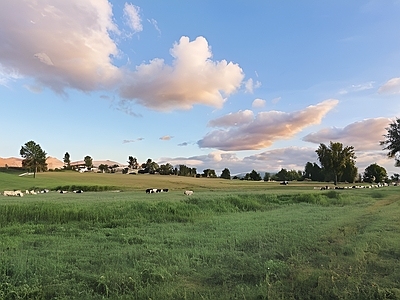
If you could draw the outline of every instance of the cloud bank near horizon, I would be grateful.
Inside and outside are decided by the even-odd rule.
[[[182,36],[169,51],[174,60],[170,65],[165,63],[164,59],[156,58],[137,66],[132,70],[127,66],[117,67],[114,62],[123,55],[118,46],[118,39],[123,35],[129,36],[143,30],[139,7],[126,3],[123,9],[123,25],[127,28],[119,28],[115,22],[111,3],[106,0],[32,1],[15,0],[3,3],[0,13],[0,69],[0,83],[4,85],[7,80],[23,77],[33,79],[33,83],[29,86],[29,90],[40,91],[47,88],[65,96],[69,89],[73,89],[88,92],[101,90],[116,91],[122,99],[122,110],[126,110],[127,104],[138,104],[156,111],[187,110],[196,105],[205,105],[217,108],[221,108],[228,97],[243,85],[244,74],[239,65],[225,60],[213,61],[211,49],[206,39],[200,36],[191,42],[188,37]]]
[[[257,150],[271,146],[276,141],[282,139],[289,139],[305,128],[320,123],[323,117],[337,105],[339,101],[335,99],[329,99],[314,105],[312,105],[302,110],[289,113],[278,111],[270,111],[260,112],[254,117],[252,111],[248,110],[238,112],[234,114],[229,114],[209,122],[209,126],[216,127],[221,127],[224,129],[218,129],[210,132],[202,139],[198,141],[199,148],[214,148],[227,151],[248,150]]]
[[[352,146],[357,150],[363,151],[370,150],[380,150],[382,149],[379,142],[384,139],[383,135],[386,134],[386,129],[392,121],[387,118],[375,118],[373,119],[367,119],[350,124],[342,128],[338,128],[334,127],[322,129],[317,132],[309,134],[302,139],[305,141],[318,144],[323,143],[336,142],[340,142],[345,145]]]

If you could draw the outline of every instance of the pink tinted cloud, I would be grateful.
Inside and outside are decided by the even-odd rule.
[[[236,113],[230,113],[226,115],[216,119],[209,121],[208,126],[213,127],[225,127],[240,126],[244,124],[250,123],[254,118],[254,115],[252,111],[248,110],[244,110],[244,111],[241,110]]]
[[[144,63],[136,67],[136,71],[128,74],[125,79],[124,85],[121,90],[120,94],[122,98],[133,101],[154,110],[165,111],[169,111],[175,109],[191,109],[194,105],[199,104],[206,105],[218,108],[222,107],[226,97],[237,91],[241,84],[244,77],[242,69],[236,64],[225,60],[217,61],[211,61],[212,54],[207,41],[204,37],[199,37],[192,41],[186,36],[180,38],[179,42],[174,44],[170,52],[173,58],[173,63],[170,65],[166,64],[163,59],[156,58],[149,62],[148,64]]]
[[[333,99],[329,99],[315,105],[312,105],[302,110],[291,113],[276,111],[270,111],[258,113],[253,119],[248,122],[232,126],[232,122],[228,115],[229,122],[221,122],[221,118],[217,119],[216,124],[220,123],[223,125],[230,124],[231,126],[226,129],[218,129],[210,132],[202,139],[198,143],[199,147],[204,148],[214,148],[227,151],[236,150],[255,150],[265,148],[271,146],[274,141],[282,139],[289,139],[302,130],[307,127],[315,124],[319,124],[324,116],[338,104],[338,100]]]
[[[391,122],[389,118],[375,118],[373,119],[367,119],[350,124],[343,128],[335,128],[337,127],[326,128],[314,133],[309,134],[302,139],[305,141],[315,143],[320,144],[318,143],[340,142],[348,146],[352,146],[357,150],[377,150],[382,149],[378,142],[384,139],[383,135],[386,133],[386,129]]]
[[[399,94],[400,92],[400,77],[396,77],[398,78],[393,78],[389,80],[383,85],[379,88],[378,92],[384,94]]]
[[[114,83],[119,76],[119,70],[112,63],[111,58],[119,53],[116,45],[109,34],[112,30],[117,34],[118,30],[112,19],[112,10],[111,5],[107,0],[89,1],[71,0],[67,1],[57,0],[26,1],[22,0],[4,1],[0,13],[0,65],[10,69],[17,70],[21,75],[34,78],[39,85],[48,87],[59,93],[64,93],[64,89],[71,88],[87,91],[109,87]]]

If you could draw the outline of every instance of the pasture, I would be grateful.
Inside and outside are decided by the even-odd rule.
[[[298,299],[400,299],[400,214],[399,187],[321,191],[313,189],[326,183],[295,182],[285,186],[274,183],[168,176],[107,174],[81,174],[73,172],[50,172],[37,174],[37,178],[21,177],[15,172],[0,172],[0,190],[40,188],[54,190],[60,187],[71,189],[83,187],[88,191],[81,194],[51,192],[46,194],[26,195],[22,198],[0,196],[0,299]],[[145,188],[169,188],[169,193],[145,194]],[[183,190],[194,190],[193,196],[183,196]]]

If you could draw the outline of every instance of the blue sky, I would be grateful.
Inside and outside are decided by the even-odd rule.
[[[18,157],[21,146],[29,140],[39,143],[49,155],[61,159],[68,151],[72,161],[82,160],[88,154],[95,160],[111,159],[124,164],[131,155],[143,163],[149,158],[159,163],[184,164],[202,170],[212,168],[219,172],[226,167],[234,174],[253,170],[275,172],[282,168],[302,170],[307,162],[318,162],[315,151],[320,143],[341,142],[347,146],[354,146],[360,174],[373,162],[385,167],[389,173],[399,172],[378,143],[386,132],[385,128],[400,114],[400,1],[140,1],[128,2],[112,0],[40,0],[36,1],[6,0],[0,12],[0,94],[2,113],[0,120],[0,157]]]

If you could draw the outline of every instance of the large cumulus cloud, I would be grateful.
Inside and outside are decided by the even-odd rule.
[[[167,65],[163,59],[154,59],[147,64],[145,63],[137,67],[135,72],[129,73],[121,90],[120,94],[123,98],[132,100],[152,109],[167,111],[174,108],[185,109],[189,109],[196,104],[202,104],[212,106],[220,109],[225,101],[225,97],[230,95],[239,88],[244,77],[242,69],[236,64],[224,60],[216,62],[211,60],[212,54],[207,41],[204,37],[198,37],[194,41],[190,41],[188,37],[181,37],[180,41],[174,45],[170,52],[174,59],[172,65]]]
[[[218,129],[210,132],[202,139],[198,141],[198,145],[203,148],[216,148],[222,150],[255,150],[265,148],[271,146],[273,142],[279,139],[289,139],[302,130],[307,127],[315,124],[319,124],[325,115],[338,104],[338,100],[333,99],[329,99],[315,105],[312,105],[302,110],[290,113],[275,111],[260,112],[253,119],[248,111],[243,111],[236,113],[234,118],[230,115],[211,121],[209,125],[229,127],[225,129]],[[238,120],[238,123],[233,123],[235,118]]]
[[[105,87],[110,87],[119,75],[118,69],[112,64],[111,57],[118,54],[117,46],[110,36],[110,32],[118,30],[112,20],[112,8],[107,0],[89,0],[85,1],[77,0],[46,0],[34,1],[14,0],[3,2],[0,11],[0,63],[4,68],[35,79],[37,84],[48,87],[59,93],[63,93],[66,88],[72,88],[87,91]]]
[[[345,145],[352,146],[357,150],[380,150],[381,148],[378,142],[384,139],[383,135],[386,134],[386,129],[391,122],[389,118],[375,118],[373,119],[367,119],[350,124],[342,128],[330,127],[332,128],[325,128],[317,132],[309,134],[302,139],[305,141],[315,143],[329,143],[330,141],[343,143]]]
[[[137,103],[151,109],[162,111],[178,109],[188,109],[197,104],[220,108],[228,96],[235,92],[242,84],[244,76],[242,69],[237,64],[224,60],[213,62],[211,48],[204,37],[199,37],[192,41],[187,37],[183,37],[169,50],[174,62],[167,64],[162,58],[155,58],[132,69],[127,66],[116,66],[116,59],[125,56],[118,47],[118,42],[122,33],[129,36],[128,31],[134,34],[143,30],[140,8],[130,4],[124,5],[121,25],[128,28],[118,28],[113,15],[112,6],[108,0],[13,0],[2,3],[0,11],[0,84],[5,84],[7,79],[25,77],[34,79],[34,83],[30,86],[31,90],[39,91],[43,88],[49,88],[61,94],[66,94],[68,89],[74,89],[86,92],[101,90],[117,91],[122,98],[122,107],[132,103]]]

